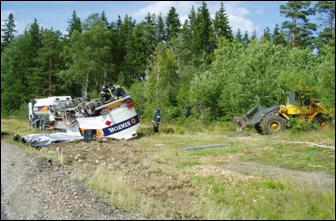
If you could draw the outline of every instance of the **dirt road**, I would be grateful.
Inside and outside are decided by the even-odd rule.
[[[1,141],[1,219],[97,219],[145,219],[141,214],[128,212],[110,206],[93,191],[79,182],[71,178],[82,174],[71,167],[61,165],[56,162],[50,160],[39,158],[34,158],[27,155],[16,145],[11,144]]]

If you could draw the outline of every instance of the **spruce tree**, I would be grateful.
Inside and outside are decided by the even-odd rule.
[[[216,12],[214,22],[214,31],[217,39],[220,37],[224,37],[229,40],[232,41],[233,39],[233,35],[232,30],[229,24],[229,20],[224,7],[224,5],[221,1],[221,6],[219,11]]]
[[[255,30],[252,32],[251,41],[256,41],[257,39],[257,35]]]
[[[1,30],[3,34],[2,33],[2,37],[1,50],[2,50],[10,44],[14,38],[14,33],[17,32],[15,29],[14,17],[12,13],[10,13],[7,20],[6,19],[2,29]]]
[[[245,31],[243,38],[244,39],[242,39],[244,44],[247,45],[250,41],[249,36],[247,31]]]
[[[157,19],[156,26],[155,25],[156,38],[156,42],[165,41],[167,40],[167,34],[166,34],[164,21],[162,16],[161,13],[160,13]]]
[[[213,31],[212,22],[210,16],[209,10],[205,1],[202,1],[202,5],[199,7],[196,15],[195,24],[195,31],[193,34],[195,37],[195,44],[194,46],[196,50],[196,54],[198,62],[203,63],[209,64],[211,61],[211,55],[210,55],[214,48],[214,35]]]
[[[235,36],[235,41],[240,42],[242,42],[242,36],[240,28],[238,28]]]
[[[106,15],[104,11],[103,10],[100,16],[101,19],[104,23],[105,28],[108,28],[110,26]]]
[[[29,36],[30,34],[31,40],[31,55],[33,58],[36,57],[37,51],[41,46],[41,32],[40,27],[36,19],[37,18],[35,18],[33,23],[30,26],[30,27],[28,31]]]
[[[74,9],[72,16],[72,18],[67,21],[69,25],[67,29],[68,33],[69,38],[74,30],[75,32],[75,30],[79,32],[82,32],[81,21],[79,17],[78,18],[76,12]]]
[[[272,36],[270,32],[270,28],[268,27],[266,27],[266,30],[265,28],[262,36],[261,39],[268,41],[271,41],[272,40]]]
[[[176,37],[180,30],[181,23],[180,22],[178,13],[176,11],[175,7],[171,7],[168,13],[166,20],[166,31],[168,40],[172,39],[172,38]]]

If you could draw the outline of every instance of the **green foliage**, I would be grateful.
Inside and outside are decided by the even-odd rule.
[[[128,91],[128,93],[132,98],[134,102],[135,107],[138,114],[142,117],[144,115],[147,99],[146,101],[145,88],[145,83],[140,81],[136,81],[138,82],[133,83]]]
[[[285,45],[287,44],[285,37],[285,35],[283,31],[281,30],[280,32],[278,25],[279,24],[276,24],[273,34],[273,43],[276,45],[280,44]]]
[[[81,82],[82,95],[87,96],[88,91],[95,89],[99,90],[102,84],[107,80],[110,64],[105,62],[109,58],[110,46],[110,32],[104,28],[104,24],[102,21],[98,21],[91,29],[81,34],[75,30],[69,39],[69,44],[64,47],[63,56],[67,58],[65,64],[68,69],[61,74],[62,78]],[[89,84],[89,82],[96,82],[96,84]]]
[[[177,71],[177,63],[175,55],[172,49],[168,48],[163,44],[159,43],[154,53],[152,60],[150,61],[148,73],[148,79],[146,83],[146,97],[147,101],[146,110],[147,116],[151,116],[155,108],[159,107],[164,114],[165,119],[170,119],[176,117],[177,112],[176,101],[177,94],[179,81]]]
[[[74,10],[69,21],[68,34],[63,37],[59,31],[42,29],[36,19],[26,29],[24,34],[14,37],[14,19],[12,14],[5,23],[3,40],[9,44],[2,48],[1,65],[1,114],[10,113],[19,109],[23,103],[36,96],[62,95],[99,97],[99,92],[103,83],[108,82],[116,83],[126,87],[133,98],[138,112],[143,117],[151,119],[155,108],[161,108],[163,119],[185,122],[193,121],[204,125],[208,122],[216,120],[231,120],[233,116],[242,114],[258,103],[268,106],[282,103],[291,91],[307,87],[316,91],[322,103],[333,108],[335,104],[335,83],[334,18],[334,2],[316,2],[314,9],[309,1],[292,1],[280,7],[280,13],[289,19],[284,22],[281,29],[276,25],[273,34],[268,27],[259,42],[255,30],[250,37],[247,31],[238,29],[233,41],[233,36],[223,2],[212,20],[206,1],[197,9],[192,7],[188,17],[182,27],[176,10],[173,6],[166,16],[148,13],[143,21],[136,22],[133,18],[127,15],[109,23],[105,12],[91,14],[82,22]],[[308,21],[315,11],[324,17],[324,24],[316,42],[312,44],[314,25]],[[313,46],[319,49],[312,53]]]
[[[14,39],[10,46],[5,49],[2,53],[1,60],[1,85],[2,89],[1,94],[1,113],[10,113],[16,110],[20,107],[22,103],[27,102],[31,95],[28,80],[30,76],[27,71],[31,67],[30,46],[31,39],[30,35],[22,35]]]
[[[293,131],[308,131],[317,128],[317,126],[316,125],[312,123],[307,121],[307,120],[300,118],[290,118],[289,123],[290,126]]]

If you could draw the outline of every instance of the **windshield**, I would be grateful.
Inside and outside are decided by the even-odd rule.
[[[290,95],[288,98],[288,103],[291,104],[295,104],[296,102],[297,97],[297,93],[294,92],[291,94]]]

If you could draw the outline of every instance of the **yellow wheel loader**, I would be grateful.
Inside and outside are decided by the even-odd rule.
[[[282,131],[289,127],[289,118],[302,118],[308,121],[317,124],[320,128],[325,126],[332,121],[332,117],[327,111],[320,103],[319,100],[312,98],[311,93],[301,92],[293,92],[287,99],[286,105],[279,105],[267,108],[260,105],[257,106],[248,111],[243,117],[239,117],[235,118],[235,122],[240,130],[248,125],[253,125],[257,131],[261,134],[270,134]]]

